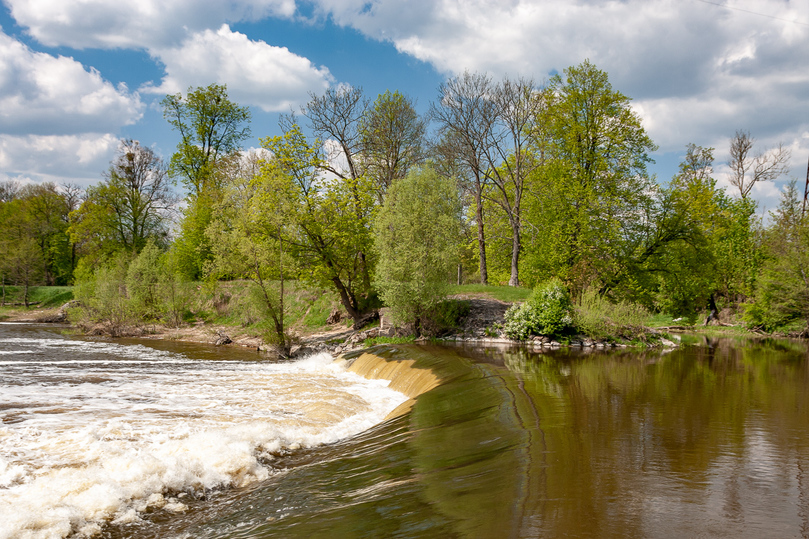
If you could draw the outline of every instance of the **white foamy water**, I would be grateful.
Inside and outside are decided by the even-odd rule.
[[[329,354],[320,354],[295,363],[279,364],[242,361],[203,361],[142,346],[63,339],[57,335],[14,336],[15,329],[4,325],[0,333],[0,538],[42,538],[97,535],[106,522],[136,522],[143,511],[154,509],[177,512],[186,510],[181,493],[201,494],[207,490],[243,486],[268,477],[273,472],[268,463],[279,453],[336,441],[361,432],[378,423],[407,397],[386,387],[388,382],[367,380],[334,365]]]

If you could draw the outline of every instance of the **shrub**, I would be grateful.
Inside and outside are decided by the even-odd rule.
[[[618,337],[628,339],[643,339],[647,332],[644,324],[648,319],[650,314],[643,306],[626,302],[612,303],[594,290],[588,289],[581,296],[579,305],[575,306],[575,320],[578,331],[594,339],[607,339],[613,337]]]
[[[532,335],[544,335],[553,336],[560,335],[573,326],[572,306],[568,292],[559,279],[552,279],[537,286],[524,304],[511,306],[505,314],[504,332],[511,339],[524,340]]]

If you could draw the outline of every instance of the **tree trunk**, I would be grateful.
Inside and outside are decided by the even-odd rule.
[[[520,226],[519,221],[512,221],[513,243],[512,248],[511,271],[509,286],[514,287],[520,286],[519,279],[519,274],[518,270],[520,250],[521,249],[520,230]]]
[[[718,309],[715,302],[715,298],[713,292],[710,297],[709,304],[710,312],[704,323],[704,326],[708,326],[711,321],[716,320],[718,321]]]
[[[483,206],[481,198],[481,188],[478,186],[475,196],[476,210],[476,217],[478,233],[479,260],[480,270],[480,280],[482,285],[488,285],[488,276],[487,269],[485,233],[484,224]]]
[[[350,317],[354,320],[355,324],[359,322],[363,318],[363,314],[351,300],[348,291],[338,277],[333,277],[332,280],[340,296],[341,303]]]

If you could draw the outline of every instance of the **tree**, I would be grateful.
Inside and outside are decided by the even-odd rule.
[[[176,201],[172,192],[166,168],[162,160],[150,148],[141,146],[138,141],[122,140],[119,146],[118,152],[105,176],[105,181],[88,189],[86,197],[79,209],[72,213],[71,236],[74,242],[82,244],[97,253],[110,253],[121,249],[138,253],[151,238],[158,243],[165,243],[168,232],[168,216]]]
[[[747,132],[738,130],[731,141],[730,150],[731,159],[728,164],[731,170],[730,183],[739,190],[741,198],[746,200],[754,185],[759,182],[771,181],[788,172],[789,166],[790,151],[779,144],[775,148],[752,155],[750,154],[756,140]]]
[[[353,178],[349,173],[332,179],[322,174],[330,165],[323,162],[327,160],[318,141],[310,143],[296,124],[286,125],[284,136],[262,139],[262,146],[275,156],[266,163],[261,175],[264,193],[276,193],[285,209],[284,219],[289,228],[287,248],[302,269],[301,278],[336,291],[345,310],[354,320],[357,328],[363,324],[364,319],[377,305],[376,294],[371,285],[370,270],[375,264],[370,227],[371,217],[374,207],[374,186],[366,176]],[[263,207],[275,207],[276,202],[268,202]]]
[[[164,117],[180,135],[181,139],[171,159],[170,170],[172,176],[179,177],[192,196],[197,197],[210,188],[218,187],[217,166],[222,159],[241,149],[241,143],[250,136],[249,122],[251,117],[249,108],[240,106],[229,100],[226,85],[212,84],[206,87],[189,88],[185,98],[180,94],[168,95],[161,101]]]
[[[393,184],[374,222],[375,247],[379,255],[376,282],[383,300],[392,310],[396,319],[412,321],[416,335],[420,335],[422,315],[431,307],[444,298],[449,288],[458,257],[459,224],[459,204],[454,183],[448,178],[440,176],[431,168],[413,169],[407,177]]]
[[[519,286],[519,261],[521,250],[522,202],[526,179],[539,163],[529,151],[529,143],[532,137],[532,124],[539,117],[543,102],[533,81],[529,79],[504,80],[496,85],[485,75],[466,73],[439,88],[439,105],[433,105],[431,115],[440,122],[444,134],[449,136],[445,141],[456,145],[458,158],[472,170],[479,231],[479,248],[485,252],[485,240],[483,236],[483,199],[487,198],[499,207],[507,218],[511,231],[511,256],[509,286]],[[485,259],[481,255],[481,278],[484,279]]]
[[[368,167],[367,173],[376,183],[379,203],[382,204],[384,195],[394,181],[403,178],[412,167],[420,164],[425,160],[424,141],[426,129],[426,121],[419,116],[414,107],[412,100],[397,91],[393,92],[387,91],[378,96],[372,106],[366,109],[360,120],[359,128],[363,158]]]
[[[765,234],[764,249],[766,256],[753,300],[746,310],[745,316],[752,324],[766,330],[773,330],[795,319],[803,320],[809,328],[809,255],[809,220],[802,218],[801,201],[793,179],[782,193],[778,209],[770,214],[771,224]]]
[[[205,232],[213,217],[213,208],[222,201],[223,189],[228,180],[228,171],[239,158],[242,143],[250,136],[249,124],[251,115],[248,107],[239,106],[228,98],[226,85],[212,84],[206,87],[189,88],[185,98],[180,94],[166,96],[162,102],[164,117],[181,136],[176,152],[172,155],[169,170],[172,177],[179,178],[189,192],[176,244],[177,263],[187,277],[194,279],[201,277],[204,264],[212,258],[213,254]]]
[[[630,99],[612,88],[606,73],[586,61],[551,78],[548,89],[547,119],[541,122],[549,132],[541,138],[535,136],[543,145],[535,150],[544,156],[545,163],[533,178],[534,207],[532,213],[534,233],[540,244],[533,247],[553,261],[555,275],[563,279],[574,296],[592,284],[598,286],[604,293],[618,281],[639,240],[647,233],[648,222],[643,219],[655,189],[647,171],[648,155],[657,148],[643,129],[640,118],[630,107]]]
[[[292,265],[284,251],[286,222],[285,215],[285,202],[273,188],[272,182],[266,182],[262,176],[241,176],[234,179],[228,186],[221,203],[216,207],[215,217],[206,230],[212,246],[214,256],[206,268],[208,275],[217,278],[228,277],[249,279],[253,284],[263,310],[273,323],[273,331],[269,340],[277,346],[281,356],[288,357],[291,343],[284,324],[284,280]]]

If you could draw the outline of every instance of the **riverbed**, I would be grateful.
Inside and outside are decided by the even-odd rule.
[[[19,500],[11,495],[38,481],[36,467],[65,453],[87,454],[86,463],[70,467],[53,464],[53,471],[89,468],[107,447],[99,442],[111,437],[117,445],[111,451],[131,456],[127,469],[141,469],[136,457],[158,451],[141,437],[184,441],[185,452],[208,451],[227,469],[215,482],[202,463],[187,482],[155,484],[139,498],[67,532],[106,537],[493,537],[809,537],[809,368],[805,343],[788,341],[698,338],[674,350],[550,350],[540,354],[520,349],[419,345],[379,346],[370,351],[387,362],[403,362],[434,374],[438,385],[419,396],[409,413],[382,420],[404,397],[393,391],[377,403],[376,396],[392,388],[373,380],[366,393],[351,371],[339,370],[334,389],[322,390],[313,376],[334,376],[330,357],[311,360],[309,366],[273,366],[248,352],[169,342],[99,341],[74,346],[96,347],[93,367],[80,377],[72,367],[47,366],[33,349],[8,360],[31,366],[17,380],[36,379],[36,387],[57,387],[58,402],[8,400],[8,365],[3,366],[2,446],[6,483],[0,485],[0,506],[14,514]],[[2,325],[2,347],[25,346],[12,338],[71,340],[42,327]],[[207,441],[234,435],[248,431],[241,454],[205,449]],[[38,445],[9,454],[8,440],[24,431],[47,433]],[[312,438],[279,437],[275,422],[292,418],[297,428],[305,422]],[[59,441],[61,422],[74,413],[87,428],[64,442]],[[292,369],[295,385],[267,389],[272,369]],[[347,421],[347,402],[368,415],[350,431],[327,426]],[[128,419],[115,419],[109,414],[127,400],[137,412]],[[15,465],[23,468],[14,481],[7,478]],[[38,492],[60,484],[47,481]],[[34,332],[11,338],[9,332]],[[47,380],[57,370],[63,378]],[[317,419],[303,419],[312,409]]]

